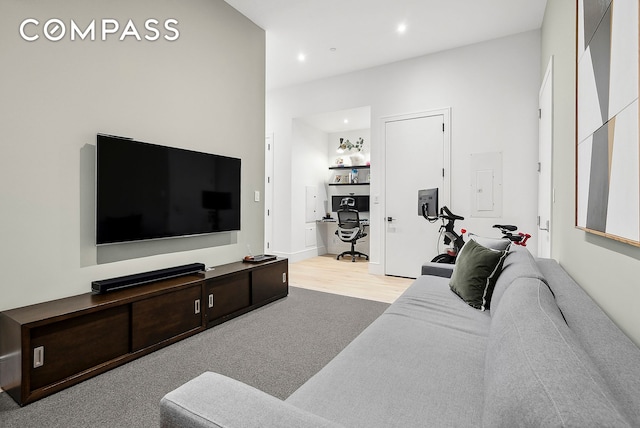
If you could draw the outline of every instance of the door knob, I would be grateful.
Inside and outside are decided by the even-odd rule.
[[[388,218],[387,216],[387,221],[390,222],[391,222],[396,219],[392,218],[394,217],[389,216]]]

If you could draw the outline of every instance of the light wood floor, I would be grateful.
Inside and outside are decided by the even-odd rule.
[[[389,303],[393,302],[415,280],[411,279],[376,275],[368,273],[368,261],[362,259],[352,263],[350,258],[336,260],[334,255],[324,255],[289,264],[289,285],[297,287]]]

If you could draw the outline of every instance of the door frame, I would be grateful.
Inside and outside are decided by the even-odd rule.
[[[265,136],[265,166],[264,189],[264,234],[263,253],[272,253],[273,249],[273,193],[274,185],[273,181],[274,173],[274,133],[267,133]]]
[[[542,146],[541,142],[544,137],[540,131],[542,120],[543,110],[545,118],[549,118],[549,127],[550,131],[548,149],[549,165],[544,168],[539,166],[538,187],[537,232],[537,237],[538,257],[541,253],[541,234],[548,233],[549,242],[548,240],[549,257],[552,257],[553,246],[551,232],[553,225],[553,206],[555,197],[553,186],[553,109],[554,86],[553,84],[554,68],[554,58],[552,55],[549,60],[539,92],[539,112],[538,161],[542,162],[540,150]],[[549,220],[549,224],[541,224],[540,208],[541,192],[540,186],[541,178],[540,174],[548,173],[549,187],[548,192]],[[547,87],[549,90],[549,98],[546,105],[542,105],[543,101],[542,98],[543,92]]]
[[[382,214],[379,240],[380,244],[380,264],[382,271],[377,273],[386,275],[386,219],[387,215],[386,196],[387,179],[386,156],[387,145],[386,136],[386,127],[387,123],[433,116],[442,116],[444,125],[444,144],[443,151],[444,155],[443,164],[444,171],[443,190],[439,196],[439,206],[450,205],[451,183],[451,107],[423,111],[412,113],[387,116],[380,118],[379,122],[381,141],[380,154],[380,166],[381,176],[379,194],[381,208],[380,213]]]

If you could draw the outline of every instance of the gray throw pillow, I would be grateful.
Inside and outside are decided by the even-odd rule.
[[[505,238],[498,238],[484,237],[470,233],[469,234],[469,238],[475,241],[484,247],[496,250],[508,250],[511,244],[511,241]]]
[[[466,303],[475,308],[483,311],[489,308],[492,293],[497,279],[501,271],[504,260],[508,253],[506,250],[501,251],[484,247],[473,240],[469,240],[463,247],[457,257],[453,273],[449,284],[452,291],[465,301]]]

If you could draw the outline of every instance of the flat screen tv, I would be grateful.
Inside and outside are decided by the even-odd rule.
[[[240,230],[241,216],[241,159],[146,143],[122,137],[98,134],[96,153],[96,245],[145,240],[178,237],[227,231]]]

